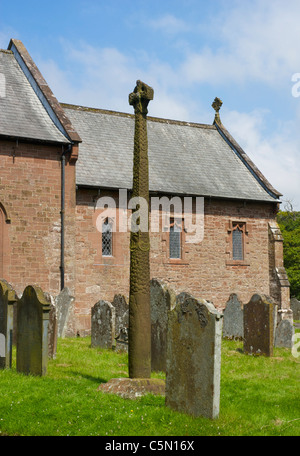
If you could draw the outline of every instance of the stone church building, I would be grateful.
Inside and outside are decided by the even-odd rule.
[[[59,103],[20,40],[11,39],[7,50],[0,51],[0,277],[6,279],[20,295],[28,284],[35,284],[55,296],[66,286],[75,298],[72,332],[83,335],[89,333],[91,321],[91,307],[101,299],[112,301],[115,294],[129,295],[129,230],[120,230],[120,219],[130,215],[128,204],[132,183],[134,115]],[[236,293],[245,304],[256,291],[271,296],[282,310],[290,307],[289,285],[283,264],[283,242],[276,220],[281,195],[266,179],[222,124],[217,108],[213,125],[208,125],[148,117],[149,171],[151,201],[171,201],[175,197],[181,201],[188,197],[195,203],[197,197],[204,201],[204,215],[203,236],[199,242],[189,242],[184,220],[171,210],[170,217],[166,218],[161,206],[150,209],[151,217],[158,216],[159,230],[150,233],[151,243],[150,257],[151,277],[163,280],[178,292],[187,291],[198,297],[212,301],[217,308],[223,308],[231,293]],[[104,202],[114,200],[116,211],[105,219],[98,216],[108,209]]]

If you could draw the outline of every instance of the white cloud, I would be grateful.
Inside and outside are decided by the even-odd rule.
[[[222,83],[248,81],[260,81],[276,87],[300,69],[299,56],[300,30],[299,26],[300,4],[298,0],[291,0],[287,3],[281,1],[257,0],[249,2],[232,2],[231,6],[218,13],[214,18],[214,23],[209,25],[215,30],[215,37],[216,43],[214,47],[201,46],[199,51],[194,51],[192,46],[181,68],[182,75],[191,82],[218,82]]]
[[[160,30],[165,33],[173,35],[176,34],[190,30],[190,26],[184,21],[181,19],[176,18],[174,15],[170,14],[165,14],[165,15],[158,18],[157,19],[148,21],[148,25],[154,29],[156,30]]]
[[[70,66],[70,70],[63,70],[52,60],[41,60],[37,62],[39,68],[56,97],[59,101],[92,107],[128,112],[133,113],[132,107],[128,104],[128,95],[134,89],[136,80],[140,79],[154,88],[154,99],[149,106],[149,115],[168,118],[188,119],[189,111],[185,100],[181,93],[173,94],[177,87],[176,76],[168,64],[149,60],[147,54],[139,55],[139,59],[125,55],[115,48],[97,48],[84,43],[76,47],[65,41],[63,43],[66,60]],[[74,77],[74,69],[76,69],[76,77]]]
[[[154,99],[149,106],[149,115],[175,119],[204,121],[200,110],[204,111],[199,96],[205,84],[218,89],[221,98],[225,88],[232,90],[235,84],[243,84],[245,88],[250,84],[261,83],[270,91],[275,89],[274,95],[281,90],[284,83],[288,89],[287,96],[291,97],[292,75],[300,71],[300,29],[298,25],[300,14],[300,1],[292,0],[288,3],[276,0],[254,0],[250,2],[233,1],[214,16],[213,23],[205,25],[215,31],[213,45],[208,43],[197,50],[196,46],[197,42],[191,42],[181,50],[181,63],[150,57],[145,50],[133,50],[123,53],[117,47],[105,48],[97,47],[83,42],[79,43],[62,42],[64,51],[64,61],[70,66],[70,70],[63,70],[51,61],[37,62],[59,101],[127,112],[133,112],[128,103],[128,94],[133,90],[136,79],[141,79],[154,88]],[[295,200],[300,211],[299,166],[300,137],[297,133],[300,117],[291,121],[279,121],[276,129],[270,132],[267,120],[270,113],[266,110],[258,109],[251,112],[229,112],[223,109],[221,115],[222,121],[274,187],[284,194],[283,199]],[[189,30],[186,23],[170,14],[149,23],[153,29],[175,34]],[[267,97],[264,101],[266,107],[270,108]],[[199,92],[195,89],[195,84],[199,84]]]
[[[222,114],[222,121],[226,127],[256,165],[275,188],[283,194],[282,201],[288,200],[294,203],[294,209],[300,210],[300,135],[296,134],[297,130],[297,122],[285,122],[271,135],[265,136],[265,128],[268,115],[268,111],[256,110],[250,113],[242,113],[235,111],[226,112]]]

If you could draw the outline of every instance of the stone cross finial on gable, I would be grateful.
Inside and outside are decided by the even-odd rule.
[[[146,116],[148,112],[147,107],[149,103],[149,101],[153,100],[154,92],[154,91],[151,87],[139,80],[136,81],[136,86],[134,90],[129,96],[129,104],[133,106],[136,113],[140,112]]]
[[[213,102],[212,105],[213,108],[216,112],[214,121],[216,122],[221,123],[219,112],[220,109],[223,103],[220,98],[216,97]]]

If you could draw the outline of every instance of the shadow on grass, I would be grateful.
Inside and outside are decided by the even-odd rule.
[[[107,383],[108,380],[100,377],[97,377],[86,374],[81,373],[77,371],[70,371],[71,374],[75,376],[84,378],[90,381],[98,384],[101,383]]]

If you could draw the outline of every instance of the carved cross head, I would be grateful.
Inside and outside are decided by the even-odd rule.
[[[220,118],[219,111],[223,103],[220,98],[216,97],[213,102],[212,105],[212,106],[215,111],[215,117],[214,122],[221,124],[221,122]]]
[[[217,112],[215,113],[219,113],[219,111],[223,103],[222,102],[220,98],[216,97],[214,100],[214,102],[212,104],[213,109]]]
[[[135,110],[135,113],[138,113],[147,114],[148,111],[147,108],[149,101],[153,99],[154,95],[154,91],[151,87],[139,80],[137,80],[135,89],[134,90],[129,96],[129,104],[133,106]]]

